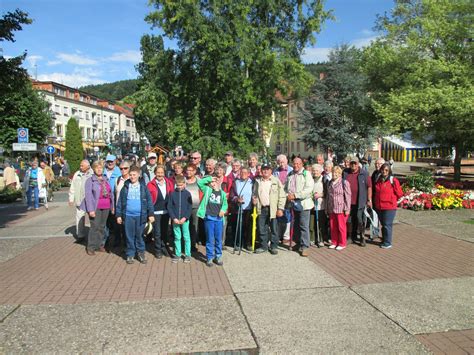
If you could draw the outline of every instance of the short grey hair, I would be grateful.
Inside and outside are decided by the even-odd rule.
[[[80,162],[83,163],[88,164],[86,165],[90,167],[90,163],[89,160],[85,159],[84,159]]]
[[[321,173],[323,170],[323,166],[319,164],[313,164],[312,167],[312,169],[316,169],[320,171]]]
[[[333,166],[333,162],[330,160],[326,160],[324,163],[324,167],[329,166],[333,167],[331,166]]]
[[[282,154],[281,154],[279,155],[278,155],[276,159],[278,163],[280,161],[284,161],[288,162],[288,159],[286,155]]]
[[[376,163],[379,163],[384,164],[385,163],[385,159],[381,157],[380,157],[376,159]]]
[[[214,166],[216,165],[217,161],[214,159],[210,158],[206,160],[206,164],[210,164]]]
[[[125,160],[121,161],[121,162],[119,166],[124,167],[130,167],[131,165],[129,161],[128,160]]]
[[[251,153],[249,153],[249,159],[253,157],[257,159],[258,161],[258,157],[257,153],[253,152]]]
[[[217,167],[222,169],[225,170],[227,169],[227,164],[224,162],[219,162],[217,165]]]
[[[237,164],[242,165],[241,161],[239,159],[235,158],[234,158],[231,163],[233,166],[233,164]]]

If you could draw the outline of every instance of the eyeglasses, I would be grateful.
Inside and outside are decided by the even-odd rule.
[[[107,161],[108,165],[110,163],[114,163],[114,161]]]
[[[127,170],[130,168],[128,167],[120,167],[120,170]]]
[[[190,159],[199,159],[199,157],[190,157]]]

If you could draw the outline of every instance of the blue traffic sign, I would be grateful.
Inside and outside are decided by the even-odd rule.
[[[48,146],[46,149],[46,152],[49,154],[54,154],[55,150],[56,149],[52,146]]]
[[[29,141],[29,137],[28,128],[19,128],[17,129],[18,143],[28,143]]]

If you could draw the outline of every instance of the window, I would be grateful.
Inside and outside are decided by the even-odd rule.
[[[85,111],[85,119],[88,120],[89,120],[89,112],[87,111]]]
[[[56,135],[59,137],[63,136],[63,126],[61,124],[57,124],[56,127]]]
[[[87,128],[87,133],[86,138],[92,138],[91,133],[91,128]]]
[[[73,108],[71,110],[71,115],[73,116],[77,116],[77,109]]]
[[[294,152],[295,151],[295,147],[294,142],[291,142],[291,152]]]
[[[72,99],[74,99],[74,92],[70,91],[69,93],[69,97]]]
[[[61,96],[66,96],[66,92],[65,90],[58,87],[54,87],[54,93]]]
[[[68,116],[69,115],[68,112],[69,112],[68,107],[64,106],[63,109],[63,114],[64,116]]]
[[[82,127],[80,128],[81,134],[81,136],[83,139],[88,138],[84,135],[85,131],[84,127]]]
[[[85,96],[84,95],[80,95],[80,101],[83,102],[85,101]]]
[[[126,126],[128,127],[132,126],[130,124],[130,120],[126,120]]]
[[[53,111],[57,114],[60,114],[60,105],[55,105],[55,110]]]
[[[90,102],[92,103],[90,104],[97,105],[97,100],[93,98],[92,97]]]
[[[83,118],[82,114],[82,110],[79,110],[78,113],[79,118]]]

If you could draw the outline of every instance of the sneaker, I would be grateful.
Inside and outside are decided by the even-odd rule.
[[[173,262],[171,263],[178,263],[180,259],[180,257],[174,256],[173,256],[171,261]]]
[[[159,252],[156,252],[155,254],[155,258],[160,259],[163,257],[163,253]]]
[[[139,253],[137,257],[138,261],[143,264],[146,264],[147,262],[147,261],[144,254],[140,253]]]
[[[264,253],[268,250],[266,250],[262,248],[259,248],[255,250],[256,255],[257,254]]]
[[[34,210],[39,210],[39,208],[35,207]]]
[[[220,258],[217,258],[214,260],[215,262],[218,266],[222,266],[223,264],[222,257],[218,257]]]
[[[381,247],[383,249],[388,249],[392,248],[392,245],[390,244],[382,244]]]
[[[190,263],[191,261],[191,257],[187,256],[184,258],[184,263]]]
[[[335,249],[335,250],[340,251],[346,248],[346,247],[341,246],[337,246]]]
[[[213,266],[213,261],[211,260],[207,260],[206,265],[206,266],[211,267]]]
[[[308,250],[307,248],[303,248],[301,251],[301,256],[304,257],[308,257],[309,253],[308,254]]]
[[[133,264],[134,262],[134,260],[132,256],[128,256],[130,257],[127,257],[126,262],[128,264]]]
[[[325,246],[323,242],[319,242],[317,245],[319,248],[320,246],[320,248]]]
[[[49,207],[47,203],[44,205],[44,206],[47,211]]]
[[[278,251],[275,247],[274,249],[270,249],[270,253],[273,255],[277,255],[278,253]]]
[[[336,245],[332,244],[327,247],[330,249],[336,249]]]
[[[33,207],[27,207],[27,211],[29,211],[33,209]]]

